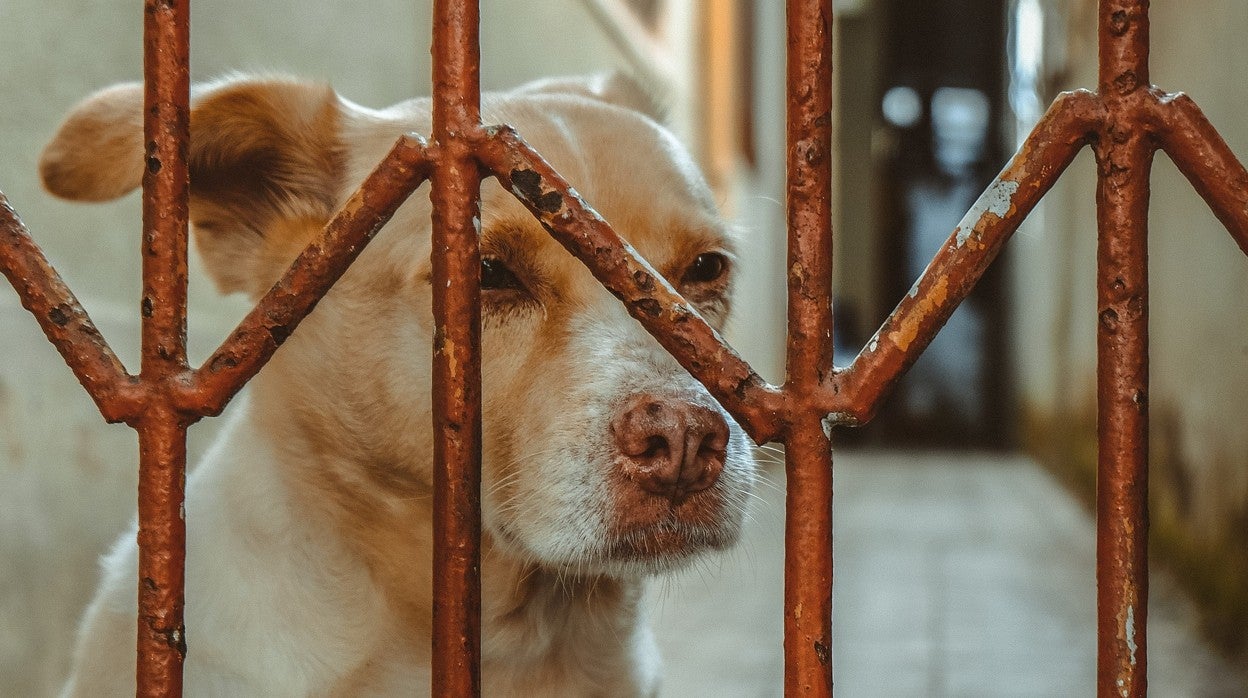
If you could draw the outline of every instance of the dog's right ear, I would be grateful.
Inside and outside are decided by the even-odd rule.
[[[196,240],[209,271],[223,291],[263,292],[306,241],[333,214],[343,169],[339,135],[343,107],[331,87],[285,78],[235,78],[193,90],[189,151],[191,219],[196,229]],[[74,200],[102,201],[120,197],[140,185],[146,163],[143,135],[143,89],[141,84],[122,84],[91,95],[73,109],[41,156],[40,173],[46,188],[55,195]]]

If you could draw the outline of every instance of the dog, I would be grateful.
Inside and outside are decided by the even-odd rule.
[[[483,424],[482,683],[486,696],[628,696],[656,694],[662,667],[641,599],[648,580],[736,542],[757,472],[750,446],[739,426],[510,194],[492,180],[483,181],[481,231]],[[187,479],[186,690],[196,696],[352,696],[409,694],[429,686],[432,523],[430,204],[418,191],[405,204],[233,405],[221,434]],[[380,111],[355,105],[322,84],[281,76],[233,76],[193,89],[189,153],[191,218],[196,244],[210,276],[223,292],[262,296],[402,133],[431,131],[430,100],[416,99]],[[733,237],[693,160],[661,123],[653,101],[636,82],[617,75],[543,81],[481,98],[486,123],[510,123],[719,330],[728,318],[735,259]],[[68,199],[102,201],[137,188],[145,168],[141,85],[126,83],[91,95],[73,109],[42,154],[40,172],[48,191]],[[137,549],[132,528],[103,560],[103,581],[83,620],[66,696],[134,695]]]

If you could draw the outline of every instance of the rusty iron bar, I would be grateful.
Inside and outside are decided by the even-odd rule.
[[[1184,94],[1160,96],[1153,104],[1149,114],[1165,151],[1226,228],[1244,253],[1248,255],[1248,172],[1192,99]]]
[[[777,437],[782,427],[782,396],[776,388],[767,384],[678,293],[667,280],[611,229],[610,225],[580,197],[560,175],[509,126],[489,127],[475,148],[483,165],[527,208],[556,240],[584,263],[597,279],[626,305],[627,309],[686,369],[702,383],[758,443],[765,443]]]
[[[785,392],[790,408],[785,454],[787,480],[786,491],[784,619],[785,695],[832,696],[833,483],[831,429],[823,423],[827,412],[810,399],[833,373],[833,319],[832,296],[833,246],[832,215],[832,48],[833,12],[831,0],[790,0],[787,4],[787,131],[788,327]]]
[[[1145,116],[1150,101],[1148,0],[1101,0],[1099,9],[1100,53],[1099,94],[1107,112],[1095,149],[1098,168],[1098,266],[1097,289],[1099,323],[1097,337],[1098,379],[1097,574],[1098,624],[1098,696],[1142,697],[1147,693],[1146,633],[1148,590],[1147,546],[1148,538],[1147,478],[1148,450],[1148,286],[1147,247],[1150,167],[1156,147]]]
[[[141,380],[148,388],[148,407],[134,425],[139,434],[137,694],[144,696],[181,695],[183,666],[186,650],[184,622],[185,524],[183,510],[186,464],[186,427],[197,418],[178,413],[169,385],[187,378],[186,336],[188,212],[189,179],[187,161],[189,142],[189,1],[146,0],[144,28],[144,137],[146,152],[143,185]]]
[[[480,184],[483,173],[473,153],[472,142],[481,129],[480,96],[479,2],[434,0],[432,140],[439,152],[432,179],[432,282],[435,334],[433,343],[434,543],[433,559],[432,694],[438,696],[476,696],[480,694],[481,395],[480,372]]]
[[[400,206],[429,176],[431,160],[424,140],[414,133],[400,137],[385,157],[341,207],[318,235],[300,254],[281,278],[246,316],[228,338],[204,363],[180,397],[180,405],[184,411],[213,416],[220,414],[233,395],[256,374],[394,214]]]
[[[0,191],[0,270],[14,287],[24,307],[34,315],[48,339],[58,351],[91,397],[106,420],[111,423],[126,421],[141,412],[141,391],[104,339],[75,296],[49,262],[6,197]]]
[[[1061,94],[1049,108],[1013,158],[980,197],[951,234],[922,275],[847,370],[839,371],[827,384],[818,401],[837,423],[853,426],[867,423],[874,415],[880,403],[929,344],[957,307],[968,295],[1009,238],[1101,126],[1104,111],[1097,96],[1084,90]]]

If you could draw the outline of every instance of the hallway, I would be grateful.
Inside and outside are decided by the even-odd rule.
[[[840,452],[836,455],[834,635],[833,655],[836,695],[850,698],[1048,696],[1092,696],[1095,692],[1095,538],[1092,517],[1035,464],[1025,458],[980,455]],[[783,540],[783,470],[774,464],[768,474],[775,487],[763,487],[743,544],[725,558],[705,563],[656,588],[654,617],[667,666],[663,696],[781,696],[781,608]],[[1148,649],[1150,694],[1164,698],[1248,696],[1248,680],[1206,646],[1196,633],[1193,611],[1164,573],[1154,572],[1151,583]]]

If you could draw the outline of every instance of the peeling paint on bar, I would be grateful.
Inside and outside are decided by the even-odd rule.
[[[965,245],[972,235],[981,225],[984,217],[990,213],[998,219],[1004,219],[1008,214],[1012,206],[1012,200],[1019,188],[1019,182],[1007,180],[997,180],[990,187],[976,202],[959,224],[955,232],[957,248]]]
[[[1125,627],[1126,642],[1130,652],[1130,662],[1132,666],[1136,665],[1136,654],[1137,650],[1135,620],[1134,619],[1134,606],[1128,606]]]

